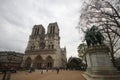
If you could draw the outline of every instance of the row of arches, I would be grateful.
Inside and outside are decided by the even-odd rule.
[[[28,68],[33,67],[37,69],[48,68],[52,68],[53,66],[54,61],[52,57],[50,56],[48,56],[44,61],[42,57],[38,55],[37,58],[36,56],[34,60],[32,60],[29,56],[25,61],[24,66],[26,69],[30,69]]]

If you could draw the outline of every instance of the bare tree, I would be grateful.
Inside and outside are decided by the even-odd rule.
[[[120,0],[87,0],[87,2],[84,2],[84,4],[81,10],[80,20],[79,23],[79,27],[83,28],[84,29],[85,29],[91,26],[92,25],[97,25],[98,27],[99,28],[100,28],[103,33],[104,31],[104,36],[106,36],[106,41],[110,47],[110,52],[113,63],[113,64],[115,63],[114,54],[115,54],[120,50],[120,46],[118,45],[120,42]]]
[[[120,49],[119,42],[120,44],[120,37],[116,35],[117,34],[110,32],[112,31],[107,28],[104,28],[103,30],[105,34],[103,35],[108,38],[106,38],[106,43],[108,43],[110,50],[111,59],[113,63],[114,66],[116,66],[116,64],[115,61],[116,63],[114,55],[117,54]],[[117,30],[116,29],[116,31],[117,31]]]

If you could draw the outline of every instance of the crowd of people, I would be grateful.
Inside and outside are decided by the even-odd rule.
[[[53,73],[55,70],[58,75],[60,71],[61,70],[66,70],[68,69],[58,68],[53,68],[51,69],[48,68],[44,69],[36,69],[41,71],[41,74],[45,73],[43,72],[48,72],[50,69]],[[30,73],[35,72],[35,69],[33,68],[31,68],[27,71]]]

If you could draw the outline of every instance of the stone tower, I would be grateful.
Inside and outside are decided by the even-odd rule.
[[[46,36],[46,48],[49,49],[56,49],[60,48],[60,43],[59,30],[57,23],[51,23],[49,24],[47,30],[48,28]]]
[[[29,40],[28,45],[26,49],[25,53],[32,51],[38,51],[45,48],[45,30],[43,26],[41,25],[35,25],[32,30],[32,32],[30,36],[29,35]]]
[[[60,43],[59,28],[57,22],[53,23],[51,23],[49,24],[47,29],[47,33],[45,35],[45,28],[41,25],[36,25],[33,27],[31,35],[30,34],[29,39],[27,47],[25,51],[25,56],[23,58],[23,62],[22,66],[26,68],[28,68],[33,67],[38,69],[45,68],[54,68],[58,67],[65,68],[66,66],[67,61],[66,56],[66,48],[60,48]]]

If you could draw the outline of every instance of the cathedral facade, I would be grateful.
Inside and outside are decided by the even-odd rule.
[[[58,67],[61,68],[65,68],[66,66],[67,61],[66,56],[66,48],[60,48],[60,43],[59,28],[57,22],[53,23],[51,23],[49,24],[47,29],[47,33],[45,33],[45,28],[41,25],[34,25],[34,27],[33,27],[31,35],[30,34],[29,39],[26,50],[25,49],[25,54],[23,58],[23,62],[22,66],[25,68],[29,68],[32,67],[36,69],[49,68],[54,68]]]

